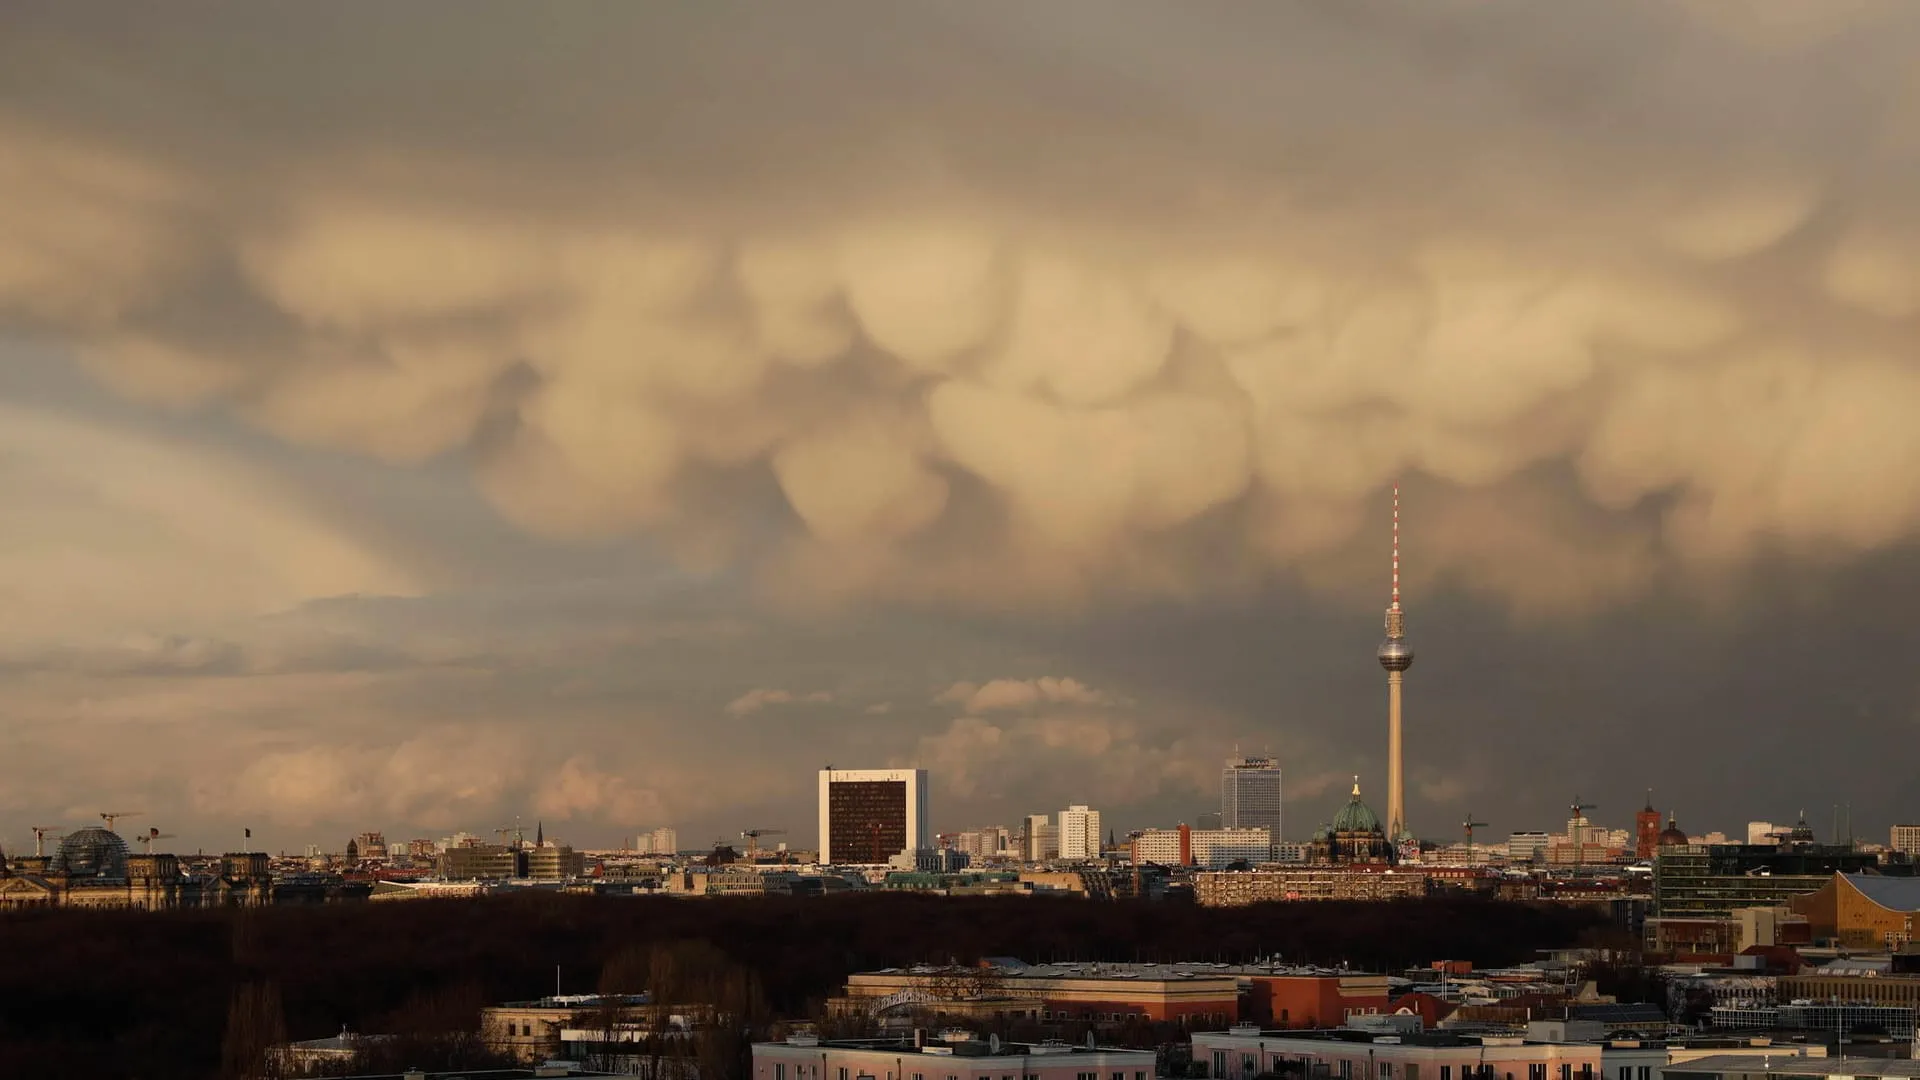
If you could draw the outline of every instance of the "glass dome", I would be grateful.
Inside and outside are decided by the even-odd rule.
[[[128,847],[120,836],[104,828],[96,826],[80,829],[63,839],[52,862],[52,871],[76,877],[126,878],[128,865]]]

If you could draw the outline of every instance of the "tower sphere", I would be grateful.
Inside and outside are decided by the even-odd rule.
[[[1388,638],[1379,646],[1377,657],[1382,667],[1390,672],[1407,670],[1413,662],[1414,653],[1411,647],[1403,638]]]

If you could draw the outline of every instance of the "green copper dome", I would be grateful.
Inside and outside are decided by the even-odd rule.
[[[1382,831],[1382,826],[1373,811],[1362,801],[1357,777],[1349,803],[1342,807],[1333,820],[1332,829],[1334,833],[1378,833]]]

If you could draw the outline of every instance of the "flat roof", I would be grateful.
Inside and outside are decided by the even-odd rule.
[[[996,1054],[989,1039],[929,1040],[922,1046],[901,1039],[827,1039],[817,1040],[754,1043],[754,1050],[768,1049],[806,1051],[830,1050],[872,1052],[895,1056],[904,1054],[993,1060],[1042,1056],[1069,1057],[1073,1056],[1122,1055],[1157,1058],[1156,1050],[1078,1044],[1059,1042],[1025,1043],[1003,1042]]]
[[[1817,1058],[1783,1055],[1781,1063],[1773,1063],[1768,1057],[1756,1062],[1757,1055],[1712,1055],[1664,1067],[1666,1074],[1687,1074],[1720,1072],[1743,1073],[1763,1072],[1773,1076],[1798,1077],[1859,1076],[1911,1078],[1920,1077],[1920,1061],[1904,1059],[1852,1058]]]
[[[962,966],[919,966],[907,968],[888,968],[856,973],[863,976],[894,975],[914,975],[927,976],[984,971],[1003,979],[1093,979],[1186,981],[1203,978],[1248,977],[1280,978],[1289,977],[1348,978],[1394,978],[1382,973],[1290,965],[1220,964],[1199,962],[1144,963],[1049,963],[1014,966],[997,965],[984,969]]]

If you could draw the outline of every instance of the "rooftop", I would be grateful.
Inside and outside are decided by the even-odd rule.
[[[1920,878],[1904,877],[1887,877],[1876,874],[1857,873],[1844,875],[1845,881],[1874,903],[1891,911],[1908,912],[1920,911]]]
[[[1303,965],[1269,964],[1238,964],[1191,962],[1161,963],[1113,963],[1109,962],[1026,964],[1016,960],[1008,964],[997,958],[988,970],[995,977],[1005,979],[1100,979],[1164,981],[1238,977],[1381,977],[1376,973]],[[982,969],[964,966],[921,965],[908,968],[888,968],[859,974],[872,975],[932,975],[976,972]]]
[[[647,993],[627,995],[584,994],[551,996],[535,999],[499,1003],[490,1008],[576,1010],[609,1007],[636,1007],[650,1004],[650,998]]]
[[[1664,1069],[1668,1075],[1687,1075],[1718,1072],[1739,1073],[1763,1072],[1775,1077],[1877,1077],[1920,1078],[1920,1061],[1908,1059],[1818,1058],[1783,1055],[1778,1060],[1768,1057],[1757,1061],[1752,1055],[1711,1055]]]
[[[806,1034],[791,1035],[783,1042],[757,1044],[755,1048],[831,1049],[845,1051],[870,1051],[889,1055],[914,1054],[976,1058],[1018,1058],[1036,1056],[1136,1055],[1145,1060],[1154,1060],[1157,1051],[1071,1043],[1055,1040],[1033,1043],[1001,1042],[997,1037],[977,1038],[966,1032],[952,1032],[940,1038],[917,1043],[908,1038],[844,1039],[822,1039]]]

